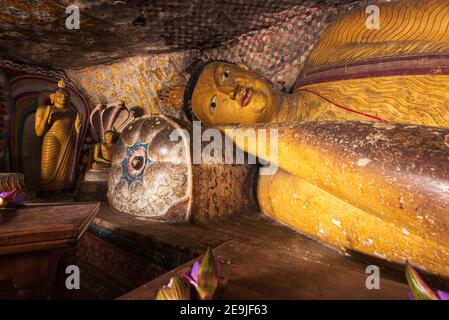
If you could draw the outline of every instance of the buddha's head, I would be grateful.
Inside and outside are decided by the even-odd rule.
[[[103,143],[104,142],[106,144],[112,144],[114,142],[115,138],[115,132],[111,130],[109,130],[104,133]]]
[[[206,65],[203,69],[192,76],[188,85],[184,99],[184,109],[188,117],[191,111],[202,121],[206,123],[249,123],[266,122],[274,112],[279,98],[279,94],[273,87],[270,82],[260,75],[251,71],[245,66],[219,62],[214,62]]]
[[[50,98],[52,103],[57,107],[65,107],[68,103],[70,98],[70,94],[68,90],[65,89],[65,84],[63,80],[59,80],[58,85],[59,89],[52,94],[50,94]]]

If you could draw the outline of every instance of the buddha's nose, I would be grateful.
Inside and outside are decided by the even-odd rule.
[[[232,99],[235,100],[240,89],[240,86],[236,84],[232,85],[224,85],[220,86],[220,91],[221,91],[226,94]]]
[[[236,85],[231,88],[233,89],[229,91],[228,94],[232,100],[235,100],[237,97],[237,95],[240,90],[240,89],[239,85]]]
[[[240,91],[240,87],[239,85],[235,85],[234,88],[233,93],[232,91],[231,99],[235,100],[239,91]]]

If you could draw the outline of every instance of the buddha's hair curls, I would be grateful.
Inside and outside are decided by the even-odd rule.
[[[192,64],[187,71],[190,75],[189,81],[187,82],[186,87],[184,92],[183,103],[183,110],[188,120],[192,122],[192,121],[199,120],[193,112],[191,103],[192,101],[193,92],[195,88],[201,73],[208,64],[213,63],[224,63],[231,64],[235,65],[236,64],[231,62],[220,60],[210,60],[208,61],[198,60]]]

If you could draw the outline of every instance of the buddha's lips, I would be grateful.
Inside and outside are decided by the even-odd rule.
[[[241,107],[245,107],[248,103],[252,94],[252,93],[251,89],[245,89],[245,91],[240,100],[240,103]]]

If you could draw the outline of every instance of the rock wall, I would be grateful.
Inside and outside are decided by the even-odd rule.
[[[301,4],[277,13],[265,14],[260,17],[268,27],[249,32],[231,40],[224,41],[220,46],[212,49],[204,48],[200,50],[188,50],[175,53],[142,55],[124,59],[110,64],[106,64],[78,69],[70,69],[66,70],[67,75],[87,92],[90,99],[94,104],[110,102],[119,99],[124,100],[128,105],[142,107],[150,113],[162,113],[180,118],[180,113],[165,106],[157,97],[157,90],[169,88],[188,79],[187,68],[198,59],[205,61],[214,60],[222,60],[237,63],[243,63],[264,75],[280,88],[285,91],[289,91],[300,74],[307,57],[317,42],[322,32],[329,24],[335,18],[342,12],[346,11],[360,2],[351,0],[326,0],[324,1],[306,1]]]

